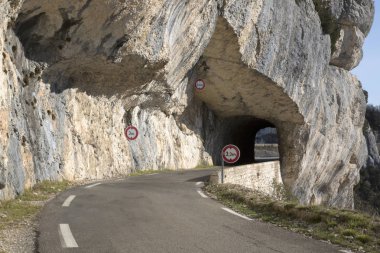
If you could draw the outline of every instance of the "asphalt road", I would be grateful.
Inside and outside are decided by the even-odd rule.
[[[209,198],[204,198],[197,182],[202,181],[212,171],[190,171],[131,177],[121,181],[111,182],[106,182],[96,185],[78,187],[61,194],[46,205],[40,216],[38,247],[37,252],[44,253],[75,252],[117,252],[148,253],[213,252],[256,252],[261,253],[284,252],[295,253],[314,252],[318,253],[341,252],[338,247],[293,233],[266,223],[250,220],[224,210],[221,204]]]

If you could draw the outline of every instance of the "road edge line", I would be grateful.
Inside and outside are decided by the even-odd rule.
[[[92,184],[84,187],[87,189],[89,189],[102,184],[103,183],[96,183]]]
[[[239,217],[249,221],[250,221],[254,220],[246,216],[240,214],[236,212],[229,208],[223,207],[220,208],[223,209],[223,210],[232,214]]]
[[[197,193],[203,198],[208,198],[208,196],[204,194],[201,190],[197,190]]]

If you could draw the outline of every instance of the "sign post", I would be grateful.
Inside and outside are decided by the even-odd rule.
[[[221,180],[222,185],[224,182],[224,162],[232,164],[237,162],[239,160],[240,156],[240,151],[238,147],[234,145],[231,144],[227,145],[223,148],[221,153],[222,161]]]
[[[221,184],[225,183],[224,182],[224,160],[222,157],[222,163],[221,178]]]

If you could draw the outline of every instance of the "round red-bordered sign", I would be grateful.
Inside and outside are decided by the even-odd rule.
[[[131,141],[137,139],[139,133],[137,128],[133,126],[127,126],[129,127],[125,128],[125,132],[124,132],[127,139]]]
[[[199,91],[201,91],[205,89],[206,85],[204,81],[205,80],[199,79],[194,83],[194,85],[195,89]]]
[[[222,149],[222,156],[223,160],[227,163],[234,163],[238,161],[240,157],[240,151],[238,147],[234,145],[230,144],[226,146]]]

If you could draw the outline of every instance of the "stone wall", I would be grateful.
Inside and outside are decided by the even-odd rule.
[[[226,167],[224,170],[224,183],[241,185],[250,189],[255,190],[267,195],[272,196],[277,196],[279,187],[283,186],[280,169],[280,163],[277,161],[273,162],[269,162],[254,164],[245,165],[233,167]],[[213,178],[214,182],[221,182],[221,171],[218,171],[217,178]]]

